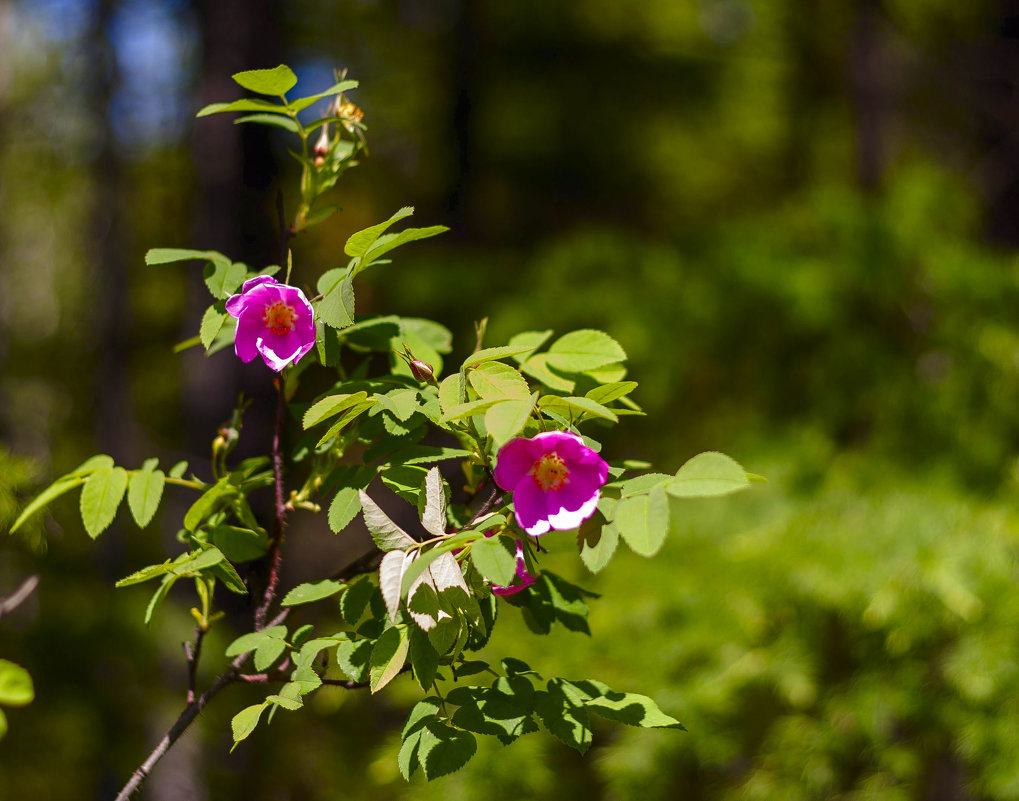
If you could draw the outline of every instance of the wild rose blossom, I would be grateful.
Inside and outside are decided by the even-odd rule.
[[[502,596],[512,595],[524,589],[534,583],[536,577],[530,574],[527,569],[523,548],[523,544],[520,540],[516,540],[516,575],[510,585],[505,587],[496,585],[491,586],[494,594]]]
[[[303,292],[298,288],[279,283],[271,276],[258,276],[244,282],[241,293],[233,295],[226,301],[226,311],[237,319],[235,342],[235,354],[246,364],[260,354],[267,366],[278,372],[291,363],[296,363],[315,345],[316,335],[313,309]]]
[[[512,491],[516,521],[530,536],[537,536],[552,530],[572,530],[595,512],[600,495],[600,490],[607,480],[609,466],[596,452],[584,445],[580,437],[572,433],[555,431],[538,434],[531,439],[517,438],[500,448],[494,473],[495,482],[504,490]]]

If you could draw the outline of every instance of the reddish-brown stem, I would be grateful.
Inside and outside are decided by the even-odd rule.
[[[277,408],[273,435],[272,460],[275,494],[275,517],[273,535],[270,541],[267,556],[269,563],[269,577],[261,602],[255,611],[255,631],[265,628],[265,619],[274,598],[279,581],[283,539],[285,535],[286,519],[286,507],[284,499],[284,488],[282,472],[281,438],[285,411],[285,394],[282,376],[276,380],[277,392]]]
[[[187,660],[188,672],[188,690],[186,698],[186,703],[191,704],[195,702],[196,698],[196,687],[197,665],[201,652],[201,647],[205,632],[201,626],[195,626],[195,632],[194,643],[185,643],[184,647]]]

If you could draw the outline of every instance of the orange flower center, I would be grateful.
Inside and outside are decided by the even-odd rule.
[[[277,301],[266,308],[263,314],[263,318],[266,328],[274,334],[282,336],[288,333],[294,326],[296,319],[296,312],[291,306],[282,301]]]
[[[556,453],[547,453],[537,461],[531,471],[535,483],[544,491],[552,491],[560,489],[569,479],[569,471],[564,461]]]

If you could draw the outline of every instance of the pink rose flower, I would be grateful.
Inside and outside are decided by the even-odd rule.
[[[516,576],[509,586],[504,587],[496,585],[491,586],[494,594],[502,596],[512,595],[524,589],[534,583],[536,577],[530,574],[526,567],[526,562],[524,557],[523,544],[520,540],[517,540],[516,555]],[[486,536],[492,536],[487,533]]]
[[[596,452],[584,445],[580,437],[571,433],[554,431],[542,433],[530,439],[517,438],[504,445],[498,453],[494,476],[496,483],[504,490],[512,491],[516,521],[530,536],[537,536],[552,530],[573,530],[596,511],[601,489],[608,477],[608,465]]]
[[[316,335],[313,309],[303,292],[298,288],[279,283],[271,276],[258,276],[244,282],[241,293],[231,296],[226,303],[226,311],[238,320],[235,336],[235,353],[243,362],[248,363],[260,353],[267,366],[278,372],[291,363],[296,363],[315,345]]]

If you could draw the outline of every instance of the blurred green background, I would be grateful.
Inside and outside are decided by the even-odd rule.
[[[170,347],[195,333],[206,299],[197,266],[145,268],[149,246],[212,247],[255,266],[276,261],[275,189],[291,192],[295,170],[277,133],[193,116],[204,103],[237,97],[230,73],[288,62],[312,92],[345,65],[362,84],[351,98],[365,110],[372,156],[341,183],[342,215],[293,243],[300,282],[342,263],[345,236],[410,204],[418,224],[449,224],[451,233],[407,250],[358,289],[359,312],[435,317],[454,331],[461,357],[473,346],[473,321],[488,315],[490,345],[522,329],[604,327],[626,347],[647,418],[629,419],[607,441],[615,457],[647,457],[669,472],[701,449],[722,449],[770,480],[740,497],[673,504],[674,536],[653,562],[621,554],[602,576],[585,576],[566,535],[552,541],[551,566],[605,596],[592,607],[593,640],[562,629],[535,639],[507,606],[490,652],[516,652],[546,674],[591,677],[651,696],[688,726],[688,733],[600,729],[585,760],[542,733],[480,754],[464,772],[429,785],[397,776],[398,729],[415,694],[402,681],[378,697],[324,690],[309,710],[278,717],[229,756],[229,717],[257,697],[248,687],[226,690],[157,769],[144,792],[148,799],[751,799],[1019,799],[1019,599],[1016,592],[1019,449],[1019,105],[1019,3],[1014,0],[466,0],[0,0],[0,442],[0,535],[0,596],[33,571],[43,580],[32,600],[0,623],[0,654],[31,669],[38,700],[9,714],[11,731],[0,743],[0,799],[104,799],[112,797],[182,707],[186,680],[180,643],[191,633],[185,595],[143,630],[146,587],[113,590],[113,581],[168,553],[185,499],[175,495],[144,534],[126,523],[91,544],[66,498],[21,539],[3,536],[19,506],[40,486],[99,450],[132,467],[151,454],[203,468],[209,441],[241,388],[258,399],[246,422],[244,448],[264,450],[271,407],[262,366]],[[288,539],[293,584],[332,536],[313,520]],[[233,630],[228,621],[209,638],[202,675],[211,678]],[[249,610],[231,600],[229,620],[242,624]]]

